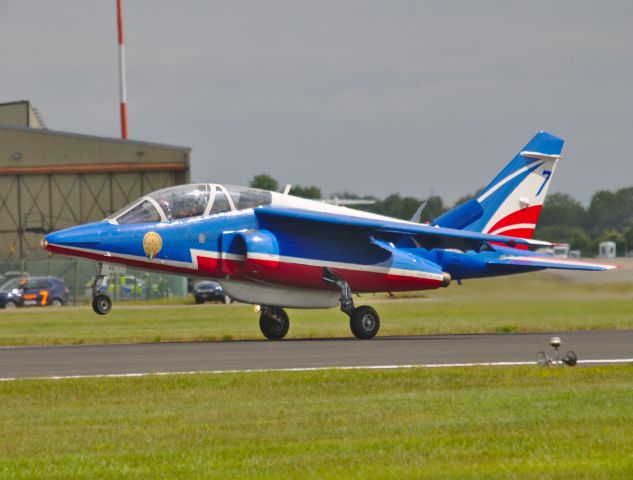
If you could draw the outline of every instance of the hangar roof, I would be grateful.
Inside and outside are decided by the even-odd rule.
[[[162,170],[188,170],[191,148],[164,144],[64,132],[45,129],[29,128],[10,125],[0,125],[0,175],[23,174],[120,172]]]

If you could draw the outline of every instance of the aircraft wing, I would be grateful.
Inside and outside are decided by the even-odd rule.
[[[525,267],[526,269],[543,268],[555,269],[574,270],[601,271],[613,269],[618,267],[614,265],[587,262],[560,258],[540,256],[502,256],[497,259],[492,259],[487,262],[489,265],[513,267],[517,268]]]
[[[453,248],[465,251],[479,248],[482,243],[492,243],[501,244],[512,247],[525,248],[532,246],[551,246],[551,243],[537,240],[517,238],[439,227],[409,222],[377,218],[371,218],[281,207],[267,206],[255,208],[255,213],[263,226],[271,224],[284,224],[292,228],[308,228],[312,226],[325,226],[331,230],[341,233],[365,232],[370,235],[384,234],[395,236],[411,236],[422,248]]]

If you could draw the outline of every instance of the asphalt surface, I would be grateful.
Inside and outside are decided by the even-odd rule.
[[[553,356],[554,351],[549,345],[549,340],[556,333],[536,334],[498,334],[395,337],[378,337],[370,341],[361,341],[353,339],[320,339],[272,341],[248,341],[135,344],[28,347],[0,347],[0,378],[138,374],[146,373],[316,368],[329,367],[357,367],[498,362],[532,362],[540,349]],[[559,335],[563,343],[560,351],[574,350],[580,360],[633,359],[633,331],[620,331],[565,332]]]

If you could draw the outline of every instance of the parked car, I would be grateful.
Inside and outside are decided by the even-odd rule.
[[[219,301],[227,304],[232,302],[231,298],[225,294],[220,284],[214,281],[200,281],[194,285],[193,291],[194,299],[197,304],[201,304],[207,301]]]
[[[0,307],[5,308],[12,308],[26,306],[62,306],[68,302],[69,294],[69,290],[62,279],[55,277],[32,277],[27,280],[23,278],[10,280],[4,283],[0,288]]]
[[[3,284],[11,280],[16,279],[29,279],[29,276],[28,272],[12,271],[6,271],[3,275],[4,279]]]

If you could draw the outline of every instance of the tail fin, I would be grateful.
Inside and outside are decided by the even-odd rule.
[[[530,239],[532,236],[558,160],[560,156],[564,141],[554,135],[541,131],[532,139],[477,197],[468,201],[435,219],[433,223],[439,226]]]

